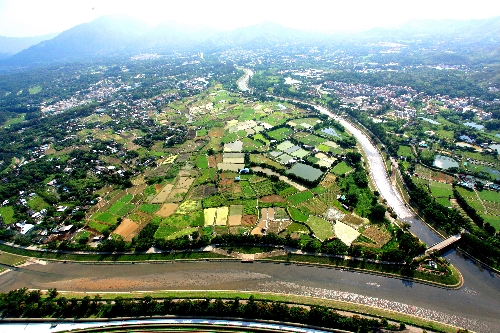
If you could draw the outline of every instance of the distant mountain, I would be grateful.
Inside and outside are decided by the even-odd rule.
[[[478,42],[485,42],[500,43],[500,17],[488,18],[490,19],[474,20],[413,20],[396,27],[383,29],[379,28],[372,29],[362,34],[365,38],[398,40],[399,39],[415,40],[417,39],[424,40],[436,40],[441,39],[450,41],[455,40]]]
[[[221,49],[234,47],[251,48],[260,48],[276,46],[276,45],[290,43],[302,43],[318,39],[318,34],[308,32],[286,27],[274,22],[267,21],[256,25],[238,28],[234,30],[226,32],[221,32],[211,37],[205,44],[205,48],[216,49]]]
[[[28,66],[37,66],[59,62],[82,61],[113,56],[121,56],[143,52],[165,52],[191,50],[202,51],[215,51],[238,47],[246,49],[273,47],[286,44],[309,45],[340,45],[344,43],[361,42],[424,40],[429,42],[444,41],[451,43],[476,44],[481,47],[496,48],[500,42],[500,18],[467,21],[449,20],[432,21],[428,20],[414,20],[398,27],[387,29],[378,28],[360,33],[340,34],[331,35],[308,32],[286,27],[276,23],[268,22],[222,32],[204,27],[187,26],[169,22],[165,22],[153,27],[131,18],[116,16],[107,16],[74,27],[61,33],[52,39],[46,40],[21,51],[7,59],[0,60],[0,67],[4,69]],[[2,52],[1,43],[0,38],[0,52]]]
[[[218,32],[211,28],[200,26],[190,26],[168,21],[166,21],[159,24],[146,32],[136,44],[137,47],[145,50],[184,50],[199,46],[209,38]]]
[[[51,39],[57,36],[59,33],[46,34],[48,35],[32,37],[8,37],[0,36],[0,59],[6,58],[11,56],[21,51],[39,43],[43,41]]]
[[[4,65],[27,65],[74,61],[108,55],[119,55],[134,48],[134,44],[149,28],[145,23],[134,19],[117,16],[104,16],[88,23],[81,24],[63,32],[53,39],[44,41],[18,53],[4,61]]]

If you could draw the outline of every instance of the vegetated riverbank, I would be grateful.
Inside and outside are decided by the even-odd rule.
[[[342,329],[352,331],[368,331],[376,327],[396,329],[405,327],[406,324],[434,331],[445,332],[456,332],[457,327],[437,322],[427,321],[417,317],[405,314],[348,302],[301,296],[266,293],[219,291],[190,292],[182,291],[178,292],[166,291],[150,293],[110,293],[102,294],[58,292],[53,289],[43,293],[37,290],[29,291],[21,289],[0,296],[0,309],[6,316],[4,322],[17,322],[17,317],[22,321],[38,322],[36,314],[44,315],[44,320],[57,317],[57,322],[62,321],[67,307],[71,307],[72,315],[76,306],[78,314],[72,321],[76,323],[92,318],[97,321],[119,319],[138,319],[142,316],[162,318],[166,315],[197,316],[222,316],[226,318],[235,317],[240,320],[273,320],[279,316],[281,325],[289,323],[312,325],[319,329],[324,328]],[[23,308],[16,308],[13,304],[24,301],[27,306]],[[21,317],[27,312],[31,312],[32,320]]]

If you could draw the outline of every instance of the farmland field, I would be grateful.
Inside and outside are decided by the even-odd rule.
[[[478,191],[478,193],[481,199],[497,203],[500,203],[500,193],[498,192],[487,190],[480,190],[482,191]]]
[[[152,204],[141,204],[143,205],[139,206],[139,210],[141,211],[149,214],[153,214],[154,213],[160,209],[160,205]]]
[[[299,193],[288,196],[287,199],[291,204],[296,205],[297,205],[312,198],[313,196],[313,194],[309,191],[305,191],[303,192],[299,192]]]
[[[309,216],[300,211],[298,208],[293,207],[289,207],[288,209],[288,213],[289,213],[291,218],[295,221],[300,222],[306,222]]]
[[[432,195],[437,198],[441,197],[444,198],[453,197],[453,189],[451,184],[447,184],[439,182],[431,181],[429,181],[429,185]]]
[[[286,127],[284,127],[271,131],[267,132],[268,136],[278,141],[282,141],[283,140],[292,134],[293,134],[293,130],[290,129]]]
[[[330,238],[334,236],[334,235],[331,224],[327,221],[321,218],[314,216],[310,216],[306,223],[311,229],[316,237],[320,240],[323,241]]]
[[[358,231],[351,227],[341,222],[336,222],[334,227],[335,235],[338,238],[344,243],[349,246],[351,245],[351,244],[360,234]]]
[[[343,161],[339,163],[332,169],[332,172],[336,175],[343,175],[349,172],[353,169]]]
[[[500,230],[500,219],[497,217],[500,216],[500,203],[491,201],[485,200],[481,203],[478,197],[475,192],[461,187],[456,187],[457,191],[464,197],[469,205],[475,209],[478,213],[484,220],[492,225],[496,230]],[[483,194],[483,196],[488,197],[489,193]]]

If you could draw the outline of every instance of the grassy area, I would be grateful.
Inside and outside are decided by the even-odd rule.
[[[452,185],[434,181],[429,181],[429,185],[431,192],[435,198],[444,198],[453,197],[453,190]]]
[[[294,207],[289,207],[288,210],[288,212],[292,220],[299,222],[306,222],[309,216],[306,214],[305,214],[298,209]]]
[[[312,230],[314,234],[319,240],[324,241],[324,240],[334,236],[333,230],[331,224],[327,221],[318,217],[314,216],[310,216],[306,223],[311,229]]]
[[[36,85],[38,86],[30,87],[28,90],[30,95],[32,95],[40,93],[42,91],[42,87],[40,85]]]
[[[410,146],[406,146],[400,145],[397,152],[398,156],[411,157],[413,157],[413,153],[411,148]]]
[[[484,220],[492,225],[496,230],[500,230],[500,219],[497,217],[500,216],[500,203],[488,200],[483,198],[498,200],[495,196],[496,193],[492,191],[478,191],[478,195],[473,191],[460,187],[455,187],[460,194],[467,202],[471,207],[473,207]],[[482,203],[480,200],[481,197]]]
[[[0,264],[2,264],[10,266],[16,266],[25,262],[28,258],[21,256],[5,252],[0,251]]]
[[[16,116],[8,119],[3,125],[5,127],[9,127],[9,126],[23,122],[25,118],[25,114],[21,114],[21,115]]]
[[[160,209],[160,205],[154,204],[142,204],[139,208],[139,210],[146,213],[151,214],[155,213],[156,211]]]
[[[2,206],[4,207],[0,207],[0,214],[2,217],[5,224],[10,224],[15,222],[14,214],[15,214],[14,210],[12,206]]]
[[[208,167],[208,160],[206,155],[199,155],[196,160],[196,166],[200,169],[207,169]]]
[[[351,171],[353,169],[343,161],[339,163],[332,169],[332,172],[336,175],[342,175],[347,173]]]
[[[490,202],[500,203],[500,195],[498,192],[487,190],[480,190],[482,191],[478,191],[479,197],[483,200],[492,201]]]
[[[306,191],[302,192],[299,192],[299,193],[288,196],[287,199],[291,204],[296,205],[297,205],[310,199],[314,196],[313,195],[310,191]]]

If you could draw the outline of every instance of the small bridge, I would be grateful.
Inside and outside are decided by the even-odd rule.
[[[462,234],[461,233],[452,236],[440,242],[435,244],[429,248],[424,252],[427,254],[435,251],[439,251],[453,244],[461,239]]]

